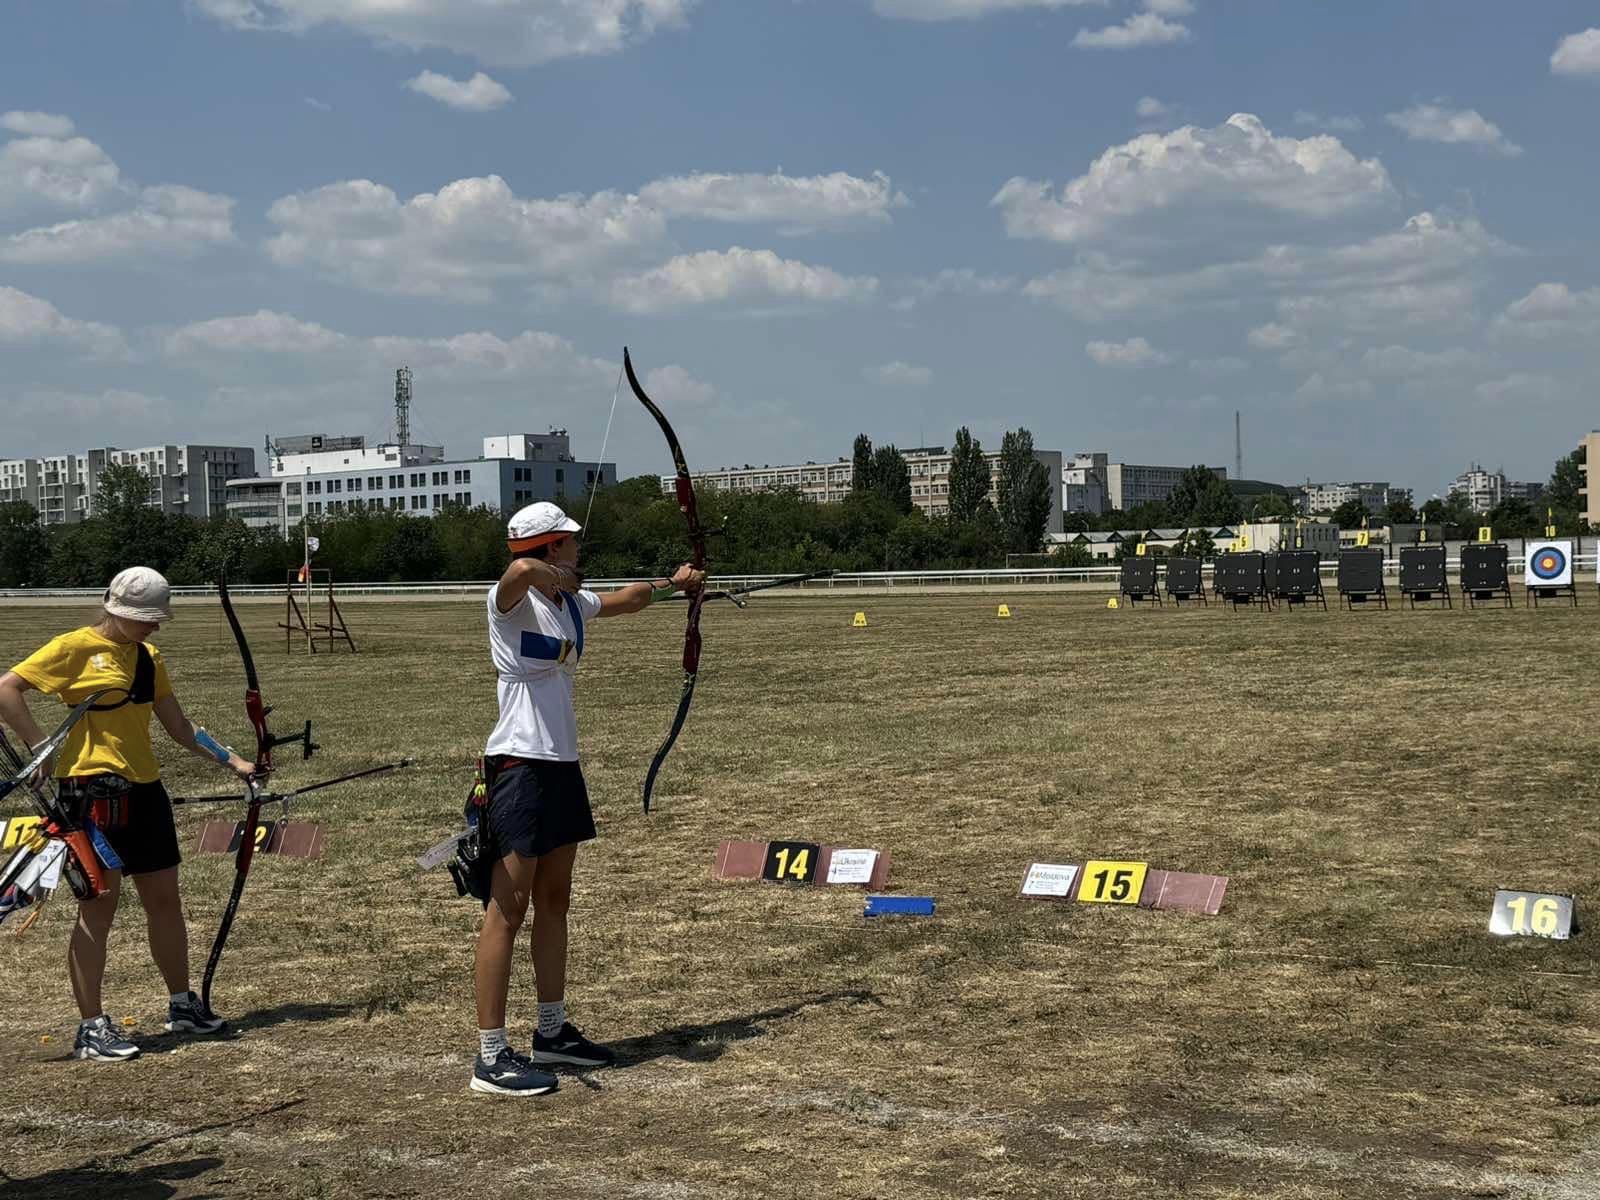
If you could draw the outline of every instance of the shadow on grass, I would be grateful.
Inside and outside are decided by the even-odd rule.
[[[879,996],[866,988],[818,994],[783,1005],[740,1016],[709,1022],[679,1026],[643,1036],[605,1043],[616,1056],[616,1062],[609,1068],[562,1068],[564,1074],[574,1076],[586,1086],[598,1089],[597,1073],[631,1069],[669,1056],[690,1063],[708,1063],[719,1059],[732,1044],[766,1035],[768,1024],[796,1016],[809,1009],[840,1003],[881,1006]]]
[[[343,1018],[367,1011],[365,1004],[286,1004],[245,1014],[238,1018],[229,1018],[223,1030],[215,1034],[161,1032],[152,1036],[134,1038],[143,1054],[171,1053],[195,1042],[238,1040],[244,1033],[288,1023],[313,1023]]]
[[[156,1164],[134,1171],[125,1166],[128,1161],[175,1139],[194,1137],[273,1116],[305,1103],[303,1096],[230,1119],[184,1129],[137,1144],[118,1156],[122,1165],[106,1165],[100,1159],[20,1180],[0,1171],[0,1200],[51,1200],[55,1197],[78,1200],[85,1196],[117,1197],[121,1200],[165,1200],[178,1194],[174,1181],[192,1180],[224,1164],[220,1158],[196,1158],[174,1163]],[[207,1200],[211,1193],[191,1192],[186,1200]]]
[[[196,1158],[178,1162],[158,1164],[135,1170],[94,1162],[21,1179],[0,1175],[0,1200],[79,1200],[87,1196],[115,1197],[119,1200],[166,1200],[179,1194],[178,1182],[195,1179],[223,1164],[220,1158]],[[186,1200],[209,1200],[213,1193],[188,1191]]]

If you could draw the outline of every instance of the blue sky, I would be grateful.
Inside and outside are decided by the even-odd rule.
[[[945,444],[962,423],[988,444],[1024,424],[1042,449],[1104,449],[1125,461],[1232,464],[1232,411],[1244,413],[1246,474],[1273,479],[1387,478],[1429,496],[1473,460],[1537,480],[1600,419],[1600,256],[1595,237],[1600,18],[1592,3],[1452,0],[1338,4],[1213,0],[53,0],[8,11],[0,75],[0,457],[190,440],[258,445],[265,432],[389,433],[393,368],[414,368],[413,430],[468,457],[484,433],[569,428],[579,456],[598,454],[624,342],[677,429],[692,467],[833,459],[852,439]],[[607,448],[625,475],[670,467],[650,417],[624,395]]]

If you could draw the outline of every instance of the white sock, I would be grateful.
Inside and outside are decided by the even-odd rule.
[[[189,998],[190,993],[186,991],[181,993],[173,993],[169,995],[169,1003],[174,1005],[187,1003]]]
[[[550,1003],[540,1002],[538,1006],[538,1034],[543,1037],[553,1037],[559,1034],[566,1021],[566,1013],[564,999]]]
[[[480,1057],[486,1063],[491,1062],[499,1055],[500,1051],[509,1047],[505,1027],[491,1030],[479,1029],[480,1047],[479,1051]]]

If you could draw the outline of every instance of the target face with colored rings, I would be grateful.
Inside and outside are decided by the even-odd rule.
[[[1527,562],[1527,569],[1530,579],[1544,585],[1564,586],[1571,581],[1571,557],[1567,545],[1559,543],[1543,543],[1531,547]]]

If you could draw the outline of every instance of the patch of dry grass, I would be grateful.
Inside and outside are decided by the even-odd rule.
[[[106,989],[114,1016],[137,1016],[147,1056],[123,1067],[62,1062],[74,1019],[61,961],[72,907],[64,896],[25,939],[0,939],[0,1051],[10,1085],[0,1196],[435,1196],[908,1196],[1311,1197],[1597,1196],[1600,1000],[1590,936],[1560,945],[1486,935],[1494,886],[1565,890],[1600,896],[1592,810],[1600,764],[1591,687],[1600,674],[1594,610],[1357,613],[1106,612],[1097,596],[1018,593],[1010,622],[994,619],[995,597],[763,598],[745,612],[712,608],[699,692],[647,819],[638,787],[677,698],[681,608],[595,629],[580,682],[580,730],[602,837],[580,855],[571,997],[578,1022],[621,1045],[625,1068],[569,1078],[554,1098],[500,1104],[465,1092],[474,1037],[469,972],[476,909],[411,858],[451,829],[495,703],[479,607],[474,602],[346,605],[360,656],[283,656],[269,604],[240,604],[282,728],[313,716],[323,755],[280,771],[288,785],[414,752],[417,770],[308,797],[302,813],[329,828],[324,861],[257,861],[217,984],[218,1001],[243,1029],[238,1041],[178,1043],[159,1033],[161,991],[134,911],[121,916]],[[883,847],[894,853],[893,889],[937,896],[936,919],[864,922],[859,891],[711,882],[715,842],[744,835]],[[1220,918],[1025,902],[1016,895],[1027,862],[1093,855],[1231,876]],[[186,708],[242,747],[241,672],[220,611],[189,607],[159,638]],[[191,856],[183,871],[197,976],[232,875],[231,859]],[[13,661],[73,620],[69,609],[0,609],[0,660]],[[166,748],[170,789],[211,788],[218,775]],[[519,971],[513,997],[515,1039],[531,1036],[532,983]],[[181,814],[189,845],[202,814]]]

